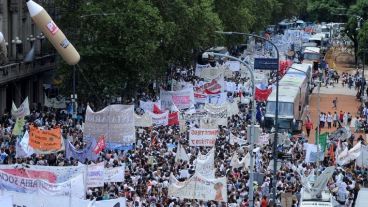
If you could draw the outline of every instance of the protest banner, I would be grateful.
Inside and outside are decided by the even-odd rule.
[[[165,112],[160,114],[156,114],[154,113],[148,112],[152,119],[153,124],[157,126],[167,126],[168,124],[169,115],[169,111],[167,111]]]
[[[268,96],[271,94],[272,90],[272,88],[265,89],[263,90],[256,87],[255,95],[255,99],[258,101],[267,101]]]
[[[56,128],[47,130],[42,130],[36,127],[31,125],[30,127],[29,138],[29,146],[36,150],[43,152],[49,152],[51,153],[60,150],[62,147],[62,142],[63,142],[61,134],[61,130],[60,128]]]
[[[93,152],[93,150],[97,144],[95,139],[94,138],[90,138],[87,140],[87,143],[84,149],[76,149],[73,145],[73,144],[68,141],[66,141],[65,148],[66,154],[66,158],[69,159],[72,157],[77,160],[81,162],[84,162],[86,159],[89,160],[93,161],[97,159],[98,157],[98,155]]]
[[[366,168],[367,166],[368,168],[368,147],[363,145],[362,145],[361,149],[361,153],[360,154],[356,160],[356,162],[355,162],[357,166]]]
[[[189,145],[192,146],[206,146],[211,147],[215,145],[216,140],[219,133],[219,130],[217,129],[205,129],[199,128],[201,129],[194,129],[194,128],[189,130]]]
[[[134,113],[134,119],[135,127],[151,127],[153,126],[152,117],[148,114],[150,113],[145,113],[142,115],[141,116]]]
[[[2,207],[13,207],[13,197],[10,195],[3,195],[1,196],[0,197],[0,203]]]
[[[247,142],[247,140],[241,139],[236,136],[232,133],[230,131],[230,137],[229,142],[232,146],[233,145],[236,143],[241,146],[241,145],[245,145]]]
[[[36,193],[48,196],[71,196],[79,198],[85,198],[85,184],[83,175],[81,174],[65,182],[59,183],[51,183],[47,181],[40,179],[25,178],[23,177],[12,175],[3,171],[0,171],[0,185],[2,189],[9,191],[13,191],[25,193]]]
[[[44,98],[45,98],[44,103],[45,106],[50,108],[61,109],[65,109],[66,107],[66,101],[64,97],[50,98],[47,97],[45,93]]]
[[[323,133],[319,135],[319,139],[317,139],[315,140],[315,144],[318,144],[320,147],[321,151],[325,152],[327,145],[328,133],[326,132],[324,133]],[[317,137],[317,130],[315,134],[316,136],[314,137]]]
[[[305,162],[308,163],[322,161],[324,158],[324,153],[320,151],[318,153],[318,150],[317,145],[305,143],[304,145],[304,149],[306,149],[306,151]]]
[[[226,66],[217,66],[215,67],[207,67],[202,69],[200,76],[200,78],[203,78],[205,82],[210,82],[215,79],[217,79],[222,76],[222,78],[224,73],[225,67]]]
[[[140,105],[139,103],[141,109],[142,109],[146,112],[151,111],[149,112],[153,112],[154,105],[155,105],[160,108],[161,108],[161,101],[151,102],[153,101],[140,101]]]
[[[227,92],[224,92],[216,94],[211,94],[207,95],[207,100],[206,104],[209,103],[215,105],[221,105],[225,103],[227,99]]]
[[[203,65],[197,63],[196,65],[195,72],[195,76],[200,77],[201,75],[202,70],[205,68],[207,68],[211,66],[209,64]]]
[[[30,111],[28,97],[26,97],[26,98],[19,107],[19,108],[16,107],[14,102],[13,101],[12,106],[11,113],[12,117],[16,118],[20,117],[24,117],[30,115]]]
[[[178,91],[167,91],[163,89],[160,90],[161,108],[163,110],[168,110],[170,109],[172,104],[175,104],[177,108],[181,110],[182,109],[190,108],[191,105],[195,103],[194,96],[193,86],[191,86]]]
[[[215,120],[218,125],[227,126],[227,106],[225,105],[221,105],[217,106],[213,104],[207,103],[209,104],[205,104],[204,109],[207,113],[206,119],[207,118]]]
[[[16,122],[12,132],[12,135],[17,136],[21,135],[23,134],[22,130],[23,132],[23,128],[25,124],[25,120],[24,117],[18,117],[16,120]]]
[[[82,164],[77,166],[61,166],[63,167],[55,166],[30,165],[25,166],[18,164],[14,164],[12,165],[0,165],[0,170],[9,174],[26,178],[37,179],[45,180],[51,183],[58,183],[65,182],[81,174],[86,178],[87,166]]]
[[[198,174],[194,174],[191,178],[183,182],[179,182],[172,174],[170,177],[170,184],[168,190],[168,196],[171,196],[184,199],[196,199],[206,201],[212,201],[210,200],[221,202],[227,202],[227,187],[226,177],[222,177],[214,179],[208,179]]]
[[[229,61],[225,62],[225,64],[228,68],[229,69],[234,72],[239,71],[240,71],[240,62],[238,61]]]
[[[118,182],[123,182],[125,177],[125,164],[122,164],[122,166],[110,168],[105,168],[104,170],[104,174],[103,179],[105,183]]]
[[[87,200],[74,197],[66,196],[48,196],[40,194],[29,194],[10,191],[4,191],[1,193],[5,196],[11,196],[13,199],[11,207],[126,207],[126,198],[122,197],[115,199],[104,200],[98,201]],[[2,205],[1,205],[1,207],[7,207]]]
[[[270,139],[270,134],[267,133],[263,133],[259,136],[258,140],[257,138],[255,144],[259,146],[264,146],[268,144]]]
[[[175,158],[175,162],[178,162],[180,160],[185,161],[189,161],[190,159],[187,153],[186,152],[184,146],[183,148],[179,142],[177,149],[177,150]]]
[[[118,143],[125,145],[135,143],[135,138],[134,115],[134,105],[118,105],[110,105],[101,110],[97,112],[93,112],[91,108],[87,106],[86,114],[84,131],[84,135],[94,137],[92,138],[98,139],[98,136],[105,135],[107,142],[111,142]]]
[[[231,102],[233,103],[230,102],[226,102],[227,110],[227,117],[231,117],[231,116],[239,114],[239,112],[238,103],[235,101]]]
[[[336,163],[341,166],[344,165],[348,164],[352,161],[356,160],[360,155],[362,150],[362,147],[361,142],[358,142],[354,147],[349,150],[347,149],[349,148],[345,148],[341,153],[337,155]]]
[[[87,187],[103,187],[104,185],[104,162],[100,162],[100,163],[88,165],[87,170]]]
[[[213,147],[206,155],[202,155],[199,151],[195,164],[195,173],[199,174],[204,177],[208,179],[214,179],[215,177],[215,169],[214,162],[215,154],[215,150]]]
[[[208,103],[208,95],[201,89],[203,88],[197,87],[194,90],[194,97],[195,103],[199,104],[197,103],[199,103],[203,104]]]

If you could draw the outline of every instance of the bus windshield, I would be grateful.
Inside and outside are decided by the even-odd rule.
[[[279,102],[279,115],[284,116],[292,116],[294,115],[293,104],[294,103]],[[270,101],[267,103],[266,110],[266,114],[275,114],[276,106],[276,102],[272,101]]]

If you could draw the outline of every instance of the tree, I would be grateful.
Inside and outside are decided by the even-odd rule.
[[[340,4],[338,0],[309,0],[307,10],[311,19],[317,20],[321,22],[332,22],[336,19],[336,15],[340,13],[340,9],[344,6]]]
[[[86,4],[81,5],[74,13],[74,22],[79,22],[79,37],[76,41],[75,44],[82,58],[79,66],[82,77],[79,80],[78,89],[78,93],[88,97],[93,100],[96,96],[100,97],[113,96],[121,96],[124,88],[129,89],[134,87],[145,80],[151,80],[158,74],[162,73],[162,65],[158,63],[157,56],[162,40],[170,38],[170,34],[165,30],[166,26],[159,13],[159,10],[147,1],[141,0],[112,1],[107,4],[103,2],[95,0],[91,0]],[[60,71],[68,80],[68,68]],[[70,91],[69,84],[65,89]]]

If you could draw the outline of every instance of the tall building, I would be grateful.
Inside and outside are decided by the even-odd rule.
[[[25,1],[17,0],[0,0],[0,31],[4,36],[7,53],[5,60],[0,61],[0,115],[11,109],[12,101],[18,106],[27,96],[29,99],[30,107],[34,108],[39,105],[43,105],[44,95],[44,86],[48,87],[52,82],[52,75],[56,67],[55,57],[55,53],[45,37],[36,27],[30,17]],[[38,0],[37,2],[44,6],[49,12],[51,16],[56,16],[56,10],[54,6],[54,0]]]

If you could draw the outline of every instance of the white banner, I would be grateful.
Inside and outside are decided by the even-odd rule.
[[[177,91],[166,91],[163,89],[160,90],[160,95],[162,110],[168,110],[170,109],[172,104],[174,103],[179,110],[188,108],[195,103],[193,87],[187,87],[187,88]]]
[[[230,70],[234,72],[239,71],[240,71],[240,62],[236,61],[228,61],[226,62],[225,63],[225,64]]]
[[[66,101],[64,97],[56,98],[48,98],[45,93],[44,98],[45,98],[44,102],[44,105],[47,107],[58,109],[65,109],[66,107]]]
[[[226,177],[223,177],[215,179],[208,179],[198,174],[194,174],[191,178],[183,182],[179,182],[172,174],[170,178],[170,183],[168,191],[168,196],[176,197],[184,199],[196,199],[206,201],[212,201],[210,200],[221,202],[227,202],[227,186]]]
[[[204,79],[205,82],[210,82],[215,79],[217,79],[221,76],[223,77],[224,72],[225,68],[224,66],[219,66],[217,67],[211,67],[203,68],[201,72],[200,77]]]
[[[165,112],[160,114],[156,114],[151,112],[148,112],[152,119],[152,123],[156,126],[167,126],[168,124],[169,115],[169,111],[165,111]]]
[[[161,101],[154,102],[150,101],[144,102],[146,101],[140,101],[140,108],[144,110],[146,112],[151,111],[149,112],[153,112],[154,105],[155,105],[159,108],[161,109]]]
[[[314,197],[319,194],[325,189],[326,189],[328,181],[329,181],[335,171],[335,166],[329,166],[331,167],[327,167],[316,179],[312,189],[310,189],[310,191],[312,195],[312,197]]]
[[[46,180],[28,178],[12,175],[1,170],[0,175],[0,185],[2,189],[9,191],[13,191],[25,193],[36,193],[48,196],[73,196],[79,198],[85,198],[85,186],[84,182],[83,175],[81,174],[65,182],[56,184],[45,181]]]
[[[239,157],[238,153],[235,153],[231,159],[230,164],[231,167],[236,168],[244,167],[245,169],[249,169],[250,163],[250,155],[248,152],[245,157],[243,157],[239,162]]]
[[[152,118],[149,114],[150,113],[145,113],[141,116],[138,115],[134,113],[134,119],[135,127],[152,127],[153,123]]]
[[[215,120],[218,125],[227,126],[227,107],[226,105],[222,105],[218,106],[211,104],[206,104],[204,108],[207,113],[207,118],[211,120]]]
[[[225,103],[226,103],[227,99],[227,92],[221,92],[223,93],[215,94],[207,95],[207,99],[208,99],[206,103],[206,104],[209,103],[215,105],[221,105]]]
[[[134,105],[109,105],[102,110],[97,112],[93,112],[91,108],[87,106],[85,123],[84,130],[84,136],[90,136],[96,139],[102,135],[103,135],[107,138],[107,142],[111,142],[118,143],[125,145],[135,143],[135,137],[134,114]]]
[[[360,156],[362,148],[361,141],[354,146],[354,147],[349,150],[347,148],[337,156],[336,163],[340,165],[345,165],[350,163],[350,162],[355,160]]]
[[[208,179],[214,179],[215,177],[215,167],[214,163],[215,155],[215,150],[213,147],[206,155],[202,155],[199,151],[196,161],[195,173],[200,175]]]
[[[12,196],[8,195],[4,195],[6,196],[0,196],[0,206],[3,207],[13,207],[13,200]]]
[[[104,185],[104,162],[99,162],[101,163],[88,165],[87,170],[87,187],[103,187]]]
[[[219,130],[217,129],[205,129],[199,128],[201,129],[194,129],[194,128],[189,130],[189,145],[192,146],[206,146],[210,147],[214,146],[218,135],[219,135]]]
[[[230,137],[229,142],[232,146],[233,145],[236,143],[241,146],[241,145],[245,145],[247,142],[246,140],[238,138],[237,136],[233,135],[234,134],[230,132]]]
[[[14,118],[23,117],[30,115],[30,112],[29,103],[28,96],[19,107],[18,109],[13,101],[12,106],[11,113]]]
[[[111,168],[105,168],[104,171],[104,181],[105,183],[114,182],[122,182],[124,181],[125,173],[125,164],[122,164],[122,166]]]
[[[318,150],[317,145],[313,144],[305,143],[304,145],[304,149],[306,149],[306,151],[305,162],[308,163],[320,161],[323,161],[324,157],[324,153],[320,151],[318,153]]]
[[[231,103],[230,102],[226,102],[227,108],[227,116],[230,117],[234,115],[238,115],[239,113],[238,103],[235,101]]]
[[[356,164],[357,166],[367,168],[368,166],[368,146],[366,146],[362,145],[361,152],[359,156],[356,160]]]
[[[177,149],[176,155],[175,157],[175,161],[178,162],[180,160],[185,161],[189,161],[190,159],[184,148],[184,146],[183,148],[179,142]]]
[[[12,199],[12,203],[11,207],[126,207],[126,199],[123,197],[116,199],[105,200],[97,201],[86,200],[73,197],[65,196],[47,196],[39,194],[31,194],[21,193],[9,191],[3,191],[2,193],[6,196],[10,196]],[[7,206],[0,205],[1,207],[5,207]]]
[[[197,64],[196,63],[195,76],[200,77],[201,75],[202,70],[205,68],[207,68],[211,66],[208,64],[205,65]]]

